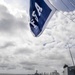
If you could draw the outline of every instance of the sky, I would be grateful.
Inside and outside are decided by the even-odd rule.
[[[56,70],[61,73],[63,72],[63,68],[64,64],[69,64],[67,65],[72,66],[72,61],[70,56],[69,49],[71,50],[73,56],[74,62],[75,60],[75,26],[75,11],[67,12],[60,11],[56,11],[55,13],[50,20],[45,30],[42,35],[38,37],[34,37],[31,32],[30,30],[29,23],[29,0],[0,0],[0,73],[21,73],[25,74],[28,73],[35,73],[36,69],[37,70],[41,73],[44,72],[49,73],[55,70]]]

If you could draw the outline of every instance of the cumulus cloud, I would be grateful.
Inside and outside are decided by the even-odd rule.
[[[31,49],[27,48],[18,48],[20,49],[16,50],[14,54],[22,54],[29,55],[33,53],[33,51]]]
[[[33,67],[23,67],[23,69],[28,70],[35,70],[35,68]]]
[[[6,7],[2,5],[0,5],[0,31],[4,32],[8,32],[8,33],[17,31],[17,29],[21,29],[19,30],[23,29],[26,30],[27,28],[27,24],[29,24],[25,21],[24,21],[26,17],[27,19],[27,16],[25,15],[21,18],[17,18],[10,13],[7,8],[8,7]],[[24,19],[24,17],[25,17],[25,18]]]
[[[31,70],[35,71],[36,70],[36,66],[38,66],[38,63],[34,61],[30,60],[32,61],[22,61],[21,63],[21,60],[19,64],[21,65],[23,69],[27,70]]]
[[[22,73],[24,72],[29,73],[30,71],[34,72],[37,68],[40,72],[48,72],[52,71],[56,69],[60,72],[64,71],[63,70],[63,65],[67,63],[68,65],[72,65],[70,55],[68,50],[70,46],[70,50],[72,51],[72,53],[75,61],[75,49],[74,51],[75,45],[75,11],[71,12],[59,12],[57,11],[50,20],[50,21],[45,30],[41,36],[37,38],[33,37],[29,29],[28,20],[28,14],[24,11],[24,7],[23,10],[20,10],[17,3],[17,6],[15,7],[15,11],[13,11],[14,9],[9,10],[11,9],[14,4],[14,1],[12,3],[9,1],[11,0],[4,0],[7,1],[5,4],[0,5],[0,62],[0,69],[5,69],[7,71],[11,70],[15,70],[14,72],[15,74],[18,70],[19,69]],[[16,8],[18,8],[18,12],[16,9]],[[9,2],[12,5],[10,6]],[[15,1],[15,2],[18,1],[18,0]],[[16,14],[14,13],[17,12]],[[9,35],[7,34],[10,33]]]
[[[25,62],[20,62],[20,64],[29,66],[38,65],[38,64],[31,61],[23,61]]]
[[[14,46],[16,45],[11,42],[8,42],[2,46],[0,46],[0,49],[3,49]]]
[[[4,64],[0,64],[0,68],[2,69],[6,69],[8,66],[8,64],[4,63],[6,64],[2,63]]]

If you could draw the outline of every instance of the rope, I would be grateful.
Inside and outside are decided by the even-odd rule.
[[[71,6],[75,7],[75,1],[73,0],[69,0],[69,2],[73,5]]]
[[[64,5],[70,10],[67,5],[62,1],[64,0],[61,0]]]

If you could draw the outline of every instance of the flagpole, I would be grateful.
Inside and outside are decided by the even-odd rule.
[[[73,57],[69,46],[68,44],[69,51],[72,61],[73,66],[74,66],[74,62]]]

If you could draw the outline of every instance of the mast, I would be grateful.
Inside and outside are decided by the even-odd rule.
[[[74,62],[73,57],[69,46],[68,44],[69,51],[71,58],[73,66],[74,66]]]

